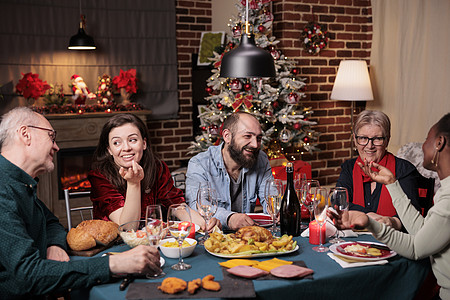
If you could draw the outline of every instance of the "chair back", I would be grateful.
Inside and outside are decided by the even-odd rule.
[[[64,194],[66,210],[68,230],[72,229],[72,212],[77,212],[80,214],[81,218],[82,221],[90,219],[93,219],[93,206],[71,207],[70,202],[71,195],[72,196],[88,196],[90,195],[90,191],[82,192],[69,192],[69,190],[68,189],[64,189]]]
[[[433,203],[434,191],[435,179],[433,178],[428,178],[421,175],[419,175],[418,180],[418,189],[419,199],[418,197],[420,208],[421,206],[422,214],[425,218],[430,208],[433,206],[434,202]]]

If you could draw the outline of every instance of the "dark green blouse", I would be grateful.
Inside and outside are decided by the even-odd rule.
[[[24,171],[0,155],[0,170],[1,174],[0,187],[0,299],[9,299],[23,296],[38,295],[75,288],[87,287],[92,285],[109,281],[110,276],[108,256],[67,262],[60,262],[46,259],[47,248],[52,245],[56,245],[66,249],[66,231],[54,214],[36,196],[37,182]]]

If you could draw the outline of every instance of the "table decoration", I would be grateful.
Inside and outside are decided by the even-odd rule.
[[[130,69],[124,72],[121,68],[120,70],[120,75],[114,77],[113,80],[113,84],[117,87],[115,88],[119,89],[122,97],[122,104],[126,104],[130,103],[130,99],[131,95],[137,93],[137,84],[136,69]]]
[[[46,81],[42,81],[39,77],[39,74],[30,72],[25,74],[21,73],[23,77],[16,86],[16,92],[22,95],[27,101],[29,105],[33,105],[38,98],[44,95],[47,90],[50,89],[50,85]]]
[[[319,245],[321,240],[325,242],[326,236],[326,229],[327,225],[325,225],[320,228],[319,224],[315,220],[309,223],[309,243],[315,245]]]

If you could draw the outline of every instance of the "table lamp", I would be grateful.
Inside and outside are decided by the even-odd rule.
[[[331,100],[351,101],[351,129],[353,132],[353,124],[354,102],[357,101],[370,101],[374,100],[371,85],[367,63],[363,60],[342,60],[340,63],[330,98]],[[351,149],[351,157],[353,157],[353,152]]]

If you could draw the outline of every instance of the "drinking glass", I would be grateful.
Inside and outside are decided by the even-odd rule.
[[[202,217],[204,218],[206,227],[209,222],[209,220],[213,217],[216,212],[218,208],[218,202],[216,193],[215,189],[211,188],[208,183],[200,183],[199,188],[197,194],[197,210]],[[205,226],[205,235],[198,239],[198,244],[203,245],[205,241],[209,238],[208,232]]]
[[[265,190],[265,196],[267,203],[267,207],[266,205],[268,211],[271,215],[273,224],[271,229],[273,236],[277,236],[280,231],[277,227],[278,214],[279,214],[283,192],[283,182],[278,179],[274,179],[266,181]]]
[[[163,234],[164,234],[163,220],[162,215],[161,205],[150,205],[146,207],[145,229],[150,246],[158,247]],[[161,269],[157,272],[145,274],[147,278],[159,278],[166,275]]]
[[[297,173],[299,174],[295,174],[294,185],[295,190],[301,206],[302,204],[303,206],[302,200],[302,196],[301,189],[302,187],[305,183],[307,179],[306,174],[304,173]],[[308,228],[308,226],[304,224],[301,224],[301,229],[303,230],[307,228]]]
[[[189,207],[184,203],[179,204],[174,204],[169,206],[168,211],[167,223],[168,229],[172,237],[174,237],[178,243],[179,247],[179,260],[177,264],[171,266],[172,269],[177,270],[187,270],[191,268],[191,265],[184,263],[182,256],[182,246],[183,242],[190,232],[192,226],[194,226],[191,221],[191,216]]]
[[[301,187],[302,204],[306,206],[309,211],[310,215],[310,222],[312,221],[312,217],[314,212],[314,208],[313,197],[315,193],[317,188],[321,188],[320,187],[319,181],[315,180],[305,180],[303,184],[302,189]]]
[[[320,245],[313,247],[313,250],[317,252],[326,252],[329,250],[328,247],[323,246],[324,241],[322,239],[322,228],[325,223],[327,219],[328,197],[326,188],[316,188],[313,201],[314,205],[314,211],[315,219],[319,226],[319,231]]]
[[[338,187],[331,189],[328,198],[329,198],[329,202],[331,207],[337,210],[342,210],[340,211],[348,210],[349,206],[348,193],[347,189],[344,187]],[[330,241],[330,243],[340,243],[345,241],[339,237],[338,232],[340,232],[336,229],[334,236]]]

